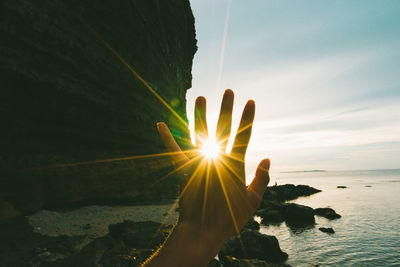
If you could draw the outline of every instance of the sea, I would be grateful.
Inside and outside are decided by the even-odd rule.
[[[400,169],[390,170],[344,171],[309,171],[272,174],[271,183],[284,184],[303,184],[312,186],[323,191],[308,197],[301,197],[291,202],[309,206],[313,208],[331,207],[343,217],[339,219],[331,220],[316,216],[316,225],[293,229],[284,223],[266,226],[262,225],[260,231],[265,234],[276,236],[282,250],[289,254],[287,263],[293,266],[400,266]],[[319,227],[330,227],[334,229],[334,235],[320,232]],[[346,186],[347,188],[341,189],[336,186]]]

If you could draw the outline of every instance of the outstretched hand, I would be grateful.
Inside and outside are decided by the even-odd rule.
[[[239,232],[258,208],[263,194],[269,181],[269,173],[270,161],[266,158],[259,165],[252,183],[246,188],[245,181],[245,155],[250,138],[255,110],[255,103],[251,99],[245,106],[231,152],[226,154],[226,148],[231,130],[232,114],[234,95],[231,90],[226,90],[222,102],[215,138],[216,144],[208,143],[213,137],[209,138],[206,116],[206,98],[198,97],[195,104],[195,126],[196,146],[191,150],[183,152],[175,141],[167,126],[163,122],[157,125],[160,136],[167,149],[171,153],[173,162],[181,177],[182,182],[179,200],[179,208],[180,212],[178,223],[173,232],[161,249],[148,263],[153,266],[205,266],[218,252],[226,240],[232,235]],[[206,145],[218,145],[210,149],[217,150],[217,154],[210,156],[204,150]]]

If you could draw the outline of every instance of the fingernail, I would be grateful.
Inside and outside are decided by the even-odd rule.
[[[270,160],[268,159],[264,159],[262,163],[262,168],[263,168],[269,171],[270,167]]]
[[[157,122],[156,126],[157,124],[157,129],[159,130],[161,126],[161,122]]]

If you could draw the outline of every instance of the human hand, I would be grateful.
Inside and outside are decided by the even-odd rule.
[[[258,208],[263,194],[269,181],[269,170],[270,162],[267,158],[259,164],[255,177],[250,185],[246,189],[245,180],[245,155],[250,138],[255,109],[255,104],[253,100],[248,101],[244,109],[237,134],[235,138],[233,147],[230,153],[225,152],[231,130],[232,113],[234,96],[232,90],[226,90],[222,101],[221,110],[217,126],[216,137],[216,142],[219,146],[217,155],[213,158],[206,156],[204,148],[209,139],[206,117],[206,100],[203,96],[196,99],[195,110],[195,126],[196,146],[191,150],[183,152],[175,141],[167,126],[163,122],[157,125],[160,136],[167,149],[171,153],[173,161],[182,178],[182,185],[179,200],[179,207],[180,211],[178,223],[173,233],[165,245],[166,249],[161,249],[160,254],[164,262],[159,257],[159,262],[163,262],[164,266],[168,266],[168,251],[173,254],[180,253],[174,250],[185,250],[175,260],[173,266],[189,264],[193,266],[202,266],[207,264],[218,252],[226,240],[232,235],[239,232]]]

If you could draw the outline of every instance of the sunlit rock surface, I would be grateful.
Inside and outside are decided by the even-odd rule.
[[[156,130],[156,121],[166,121],[176,136],[189,138],[184,126],[114,53],[118,53],[185,121],[185,91],[191,87],[191,66],[196,47],[194,20],[188,0],[163,0],[142,1],[136,0],[72,1],[50,0],[40,1],[6,0],[0,2],[0,83],[1,130],[0,135],[0,198],[10,203],[18,210],[28,213],[44,207],[60,207],[90,203],[141,202],[156,202],[175,197],[176,191],[176,177],[171,176],[153,185],[159,179],[172,170],[170,162],[166,157],[124,160],[112,160],[128,157],[164,152]]]

